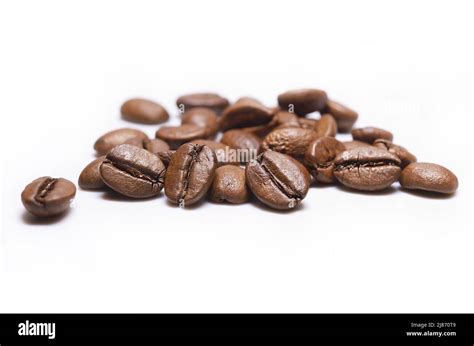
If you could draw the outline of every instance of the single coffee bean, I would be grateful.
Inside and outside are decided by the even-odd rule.
[[[212,201],[221,203],[224,202],[235,204],[245,203],[249,199],[250,193],[246,184],[245,170],[241,167],[230,165],[225,165],[216,169],[214,180],[209,191],[209,195]]]
[[[42,177],[35,180],[26,186],[21,195],[22,202],[28,212],[38,217],[49,217],[58,215],[64,213],[69,207],[76,194],[76,188],[74,184],[68,180],[61,178]]]
[[[158,152],[156,154],[160,159],[163,163],[165,167],[168,167],[170,161],[175,152],[175,150],[168,150],[164,151]]]
[[[352,135],[353,139],[365,142],[371,144],[378,139],[385,139],[389,141],[393,141],[393,134],[390,132],[379,128],[373,127],[366,127],[364,128],[360,128],[352,130]]]
[[[327,99],[327,95],[324,91],[316,89],[300,89],[298,90],[293,90],[283,93],[278,96],[278,101],[279,105],[283,110],[298,114],[298,115],[303,116],[313,112],[322,110],[326,105]]]
[[[101,156],[88,164],[83,170],[80,175],[78,180],[78,184],[82,189],[91,190],[101,189],[106,186],[102,180],[99,169],[100,169],[100,166],[105,158],[105,156]]]
[[[334,161],[334,175],[340,183],[348,187],[359,190],[368,191],[373,191],[385,189],[398,179],[401,170],[399,166],[401,162],[399,158],[386,150],[370,146],[365,147],[360,147],[344,151],[337,156]]]
[[[122,105],[121,110],[122,117],[126,120],[139,123],[148,124],[157,124],[165,122],[169,119],[169,115],[165,108],[159,104],[149,100],[137,98],[135,98],[127,101]]]
[[[234,130],[229,130],[224,133],[221,139],[221,143],[225,144],[232,148],[237,149],[242,149],[251,150],[257,152],[261,142],[260,138],[253,134],[242,130],[236,129],[232,129]]]
[[[303,165],[291,157],[274,151],[266,151],[259,155],[257,159],[250,162],[246,167],[246,180],[250,189],[257,198],[263,203],[272,208],[282,210],[286,210],[294,208],[304,199],[308,191],[311,179],[310,175]]]
[[[144,142],[144,148],[150,152],[156,154],[160,152],[164,152],[170,150],[170,148],[168,144],[164,141],[160,139],[152,139]]]
[[[390,141],[383,139],[378,139],[374,141],[373,146],[374,146],[385,149],[399,157],[401,161],[401,165],[400,165],[402,169],[408,165],[409,164],[417,161],[417,158],[412,154],[405,148],[401,146],[394,144]]]
[[[142,138],[134,137],[136,138],[131,138],[125,141],[123,144],[127,144],[135,146],[139,148],[144,148],[144,145],[146,140],[143,140]]]
[[[179,148],[183,144],[189,142],[195,139],[202,139],[206,138],[208,134],[206,129],[207,128],[192,124],[184,124],[180,126],[164,126],[159,129],[156,133],[156,138],[163,140],[168,143],[171,149],[175,149]]]
[[[455,174],[443,166],[431,163],[421,163],[413,162],[404,168],[400,176],[400,183],[403,188],[408,189],[414,189],[440,193],[447,194],[452,194],[458,189],[458,180]]]
[[[353,149],[355,148],[364,146],[365,147],[370,147],[371,145],[367,143],[360,141],[355,140],[351,141],[346,141],[342,142],[347,150]]]
[[[274,114],[272,109],[265,106],[255,99],[249,98],[241,98],[231,106],[225,109],[220,120],[220,126],[223,131],[236,128],[252,127],[269,123],[272,119]]]
[[[106,184],[115,191],[123,195],[133,198],[146,198],[158,195],[163,186],[163,181],[166,169],[161,160],[155,155],[146,150],[127,144],[123,144],[112,149],[107,155],[100,167],[100,175],[105,184]]]
[[[213,150],[216,155],[218,167],[229,164],[234,165],[239,165],[240,162],[235,155],[232,155],[232,148],[222,143],[209,140],[199,139],[198,140],[194,140],[190,142],[191,144],[204,145],[208,146],[211,150]]]
[[[200,107],[196,107],[189,110],[182,114],[182,119],[181,117],[182,124],[192,124],[200,126],[206,128],[206,137],[213,137],[217,134],[219,126],[218,121],[217,113],[211,109],[207,108]]]
[[[332,116],[328,114],[323,114],[317,123],[316,128],[315,126],[315,131],[318,137],[319,138],[327,136],[331,137],[335,137],[337,132],[337,124],[335,120]]]
[[[307,129],[315,130],[317,127],[319,120],[300,117],[298,120],[300,127]]]
[[[183,112],[190,110],[191,108],[200,107],[210,108],[219,114],[226,108],[229,106],[229,101],[225,98],[217,94],[213,93],[195,93],[181,96],[177,99],[176,103],[178,107]]]
[[[327,183],[331,183],[335,181],[333,172],[334,170],[334,158],[342,152],[346,150],[345,145],[333,137],[322,137],[312,142],[307,149],[305,156],[305,163],[312,168],[311,172],[318,182]]]
[[[358,118],[358,113],[347,107],[339,103],[332,100],[327,100],[326,105],[327,106],[323,109],[323,113],[328,113],[332,115],[335,119],[337,123],[338,130],[341,132],[349,132]]]
[[[128,128],[122,128],[107,133],[101,136],[94,144],[94,148],[100,156],[106,154],[117,145],[124,144],[128,140],[134,138],[139,138],[144,140],[148,139],[147,135],[143,132],[139,130]]]
[[[214,151],[204,145],[199,145],[187,143],[182,145],[175,153],[172,157],[166,173],[165,184],[165,193],[170,201],[184,207],[197,202],[205,196],[212,183],[217,165],[217,160]]]
[[[270,133],[264,140],[261,145],[261,150],[272,150],[289,155],[299,160],[303,159],[306,151],[310,143],[317,139],[318,137],[315,131],[302,128],[290,127],[275,130]]]

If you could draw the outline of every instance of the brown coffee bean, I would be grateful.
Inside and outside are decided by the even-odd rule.
[[[241,98],[236,103],[229,107],[224,111],[220,120],[220,126],[222,131],[237,128],[251,127],[266,124],[270,122],[274,114],[272,109],[266,107],[256,100],[251,98]]]
[[[322,113],[328,113],[332,115],[335,119],[337,123],[338,129],[341,132],[349,132],[358,118],[358,113],[347,107],[339,103],[332,100],[328,100],[324,109]]]
[[[125,141],[123,144],[127,144],[135,146],[139,148],[144,148],[144,142],[147,141],[142,139],[142,138],[134,137],[136,138],[131,138]]]
[[[165,167],[168,167],[170,161],[175,152],[175,150],[168,150],[164,151],[158,152],[156,154],[160,159],[163,163]]]
[[[241,129],[251,133],[261,138],[263,138],[268,135],[272,131],[277,128],[294,127],[300,127],[299,121],[299,117],[292,113],[287,112],[283,111],[277,111],[270,122],[266,124],[252,127],[246,127]]]
[[[299,160],[303,159],[306,151],[310,143],[317,139],[318,137],[315,131],[307,129],[290,127],[275,130],[270,133],[264,140],[261,145],[261,150],[272,150],[289,155]]]
[[[144,148],[150,152],[156,154],[160,152],[164,152],[170,150],[170,148],[168,144],[164,141],[160,139],[152,139],[144,142]]]
[[[250,162],[246,167],[246,180],[250,189],[257,198],[263,203],[272,208],[282,210],[286,210],[294,208],[304,199],[308,191],[311,179],[310,175],[304,166],[291,157],[274,151],[266,151],[259,155],[257,159]]]
[[[79,177],[78,184],[82,189],[91,190],[102,189],[106,186],[102,180],[99,170],[100,166],[105,158],[105,156],[101,156],[91,162],[84,168]]]
[[[452,194],[458,189],[458,180],[455,174],[443,166],[431,163],[415,163],[410,164],[404,168],[400,176],[400,183],[403,188],[408,189],[414,189],[440,193],[447,194]]]
[[[390,132],[379,128],[373,127],[366,127],[364,128],[360,128],[352,130],[352,136],[354,140],[357,140],[371,144],[377,139],[385,139],[389,141],[393,141],[393,134]]]
[[[211,109],[207,108],[200,107],[196,107],[189,110],[182,114],[182,119],[181,117],[182,124],[193,124],[202,127],[206,128],[206,137],[213,137],[217,134],[219,126],[218,121],[217,113]]]
[[[318,137],[319,138],[327,136],[331,137],[335,137],[337,132],[337,124],[335,120],[332,116],[328,114],[323,114],[317,123],[315,129],[315,131]]]
[[[214,152],[210,148],[206,146],[187,143],[182,145],[171,158],[167,171],[165,181],[165,194],[171,202],[178,204],[183,207],[198,202],[207,192],[212,183],[217,165],[217,160]]]
[[[367,143],[355,140],[351,141],[346,141],[342,142],[347,150],[353,149],[359,147],[365,147],[369,146],[370,147],[371,145]]]
[[[368,191],[373,191],[385,189],[398,179],[401,170],[399,166],[401,162],[399,158],[386,150],[371,146],[360,147],[345,151],[341,153],[335,158],[334,163],[335,167],[334,171],[334,175],[340,183],[348,187],[359,190]]]
[[[404,147],[394,144],[390,141],[383,139],[378,139],[374,141],[373,146],[374,146],[385,149],[399,157],[401,161],[401,168],[405,167],[409,164],[417,161],[417,158],[406,149]]]
[[[69,207],[76,194],[76,188],[74,184],[68,180],[61,178],[42,177],[35,180],[26,186],[21,195],[22,202],[27,211],[38,217],[49,217],[58,215],[64,213]]]
[[[319,120],[300,117],[298,120],[299,126],[306,129],[315,130],[317,127]]]
[[[305,156],[305,163],[312,168],[311,172],[318,182],[327,183],[331,183],[335,181],[333,172],[334,170],[334,158],[342,152],[346,150],[344,145],[333,137],[322,137],[312,142],[307,149]]]
[[[245,149],[257,151],[260,145],[261,140],[255,135],[251,133],[242,130],[235,129],[224,132],[220,142],[235,149]]]
[[[129,121],[146,124],[157,124],[165,122],[169,119],[169,115],[165,108],[159,104],[149,100],[136,98],[126,101],[121,108],[121,113],[123,118]]]
[[[106,154],[117,145],[124,144],[128,140],[134,138],[139,138],[144,140],[148,139],[147,135],[143,132],[139,130],[128,128],[121,128],[107,133],[101,136],[94,144],[94,148],[100,156]]]
[[[278,96],[278,102],[281,109],[303,116],[313,112],[322,110],[326,105],[327,99],[327,95],[324,91],[316,89],[301,89],[297,90],[293,90],[283,93]]]
[[[117,146],[109,152],[100,167],[100,175],[105,184],[120,194],[133,198],[147,198],[158,195],[163,186],[163,180],[166,169],[161,160],[155,155],[142,148],[126,144]]]
[[[229,106],[229,101],[225,98],[217,94],[213,93],[195,93],[181,96],[177,99],[176,103],[182,112],[187,111],[193,108],[198,107],[202,107],[209,108],[220,114],[225,108]]]
[[[243,168],[231,165],[225,165],[216,169],[215,176],[211,187],[209,191],[209,195],[212,201],[221,203],[224,202],[235,204],[245,203],[249,199],[250,193],[246,184],[245,171]]]
[[[156,138],[163,140],[168,143],[171,149],[176,149],[183,144],[191,141],[195,139],[202,139],[207,137],[207,128],[192,124],[184,124],[180,126],[164,126],[159,129],[156,133]]]
[[[218,167],[229,164],[234,165],[239,165],[240,163],[236,157],[231,157],[230,153],[232,152],[232,148],[222,143],[209,140],[199,139],[198,140],[194,140],[190,142],[191,144],[204,145],[208,146],[211,150],[213,150],[216,155]]]

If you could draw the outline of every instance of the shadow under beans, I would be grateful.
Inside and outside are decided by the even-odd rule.
[[[28,225],[50,225],[58,223],[62,221],[67,215],[71,213],[71,208],[68,209],[68,210],[58,215],[53,216],[49,217],[38,217],[33,215],[27,211],[26,210],[22,212],[21,218],[24,223]]]
[[[161,193],[156,196],[151,197],[147,198],[133,198],[122,195],[112,190],[105,190],[107,191],[103,191],[101,196],[100,196],[103,200],[117,202],[137,203],[150,201],[154,200],[163,196],[162,193]]]
[[[347,193],[363,195],[372,196],[384,196],[391,195],[397,192],[397,190],[395,187],[391,186],[385,189],[376,191],[365,191],[353,189],[347,187],[343,185],[336,185],[336,188],[342,191]]]
[[[450,194],[446,194],[428,191],[422,190],[417,190],[405,189],[402,187],[398,188],[401,192],[409,194],[418,197],[428,199],[437,199],[442,200],[449,199],[453,198],[456,194],[457,193]]]

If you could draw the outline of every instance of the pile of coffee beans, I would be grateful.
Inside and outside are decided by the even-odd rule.
[[[294,209],[306,196],[311,184],[341,184],[351,189],[366,191],[384,190],[398,180],[403,189],[423,190],[432,193],[453,194],[458,186],[457,178],[450,170],[434,163],[418,163],[416,157],[404,147],[393,143],[393,134],[386,130],[374,127],[351,129],[358,118],[358,113],[342,104],[328,98],[326,92],[316,89],[290,90],[278,96],[278,107],[267,107],[254,98],[242,97],[232,104],[225,98],[215,93],[199,93],[180,96],[176,103],[181,114],[181,126],[160,126],[152,140],[141,130],[129,128],[116,129],[103,135],[95,141],[94,148],[98,157],[86,166],[79,176],[79,186],[85,190],[102,190],[109,189],[129,198],[149,198],[159,195],[162,190],[169,201],[183,208],[207,198],[217,203],[243,204],[254,196],[268,207],[280,210]],[[55,216],[66,211],[76,192],[76,186],[64,178],[41,177],[26,186],[22,194],[23,204],[29,212],[39,217]],[[168,121],[169,113],[162,105],[146,99],[130,99],[121,106],[122,119],[141,124],[159,124]],[[336,137],[337,133],[346,133],[351,131],[353,141],[339,141]],[[306,115],[317,112],[321,115],[316,119]]]

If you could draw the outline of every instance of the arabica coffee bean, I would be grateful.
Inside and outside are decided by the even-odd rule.
[[[242,98],[224,111],[220,120],[220,126],[223,131],[236,128],[252,127],[269,123],[272,119],[274,114],[272,109],[265,106],[256,100],[249,98]]]
[[[410,164],[404,168],[400,176],[400,183],[403,188],[408,189],[414,189],[440,193],[447,194],[452,194],[458,189],[458,180],[455,174],[445,167],[431,163],[415,163]]]
[[[152,139],[144,142],[144,148],[150,152],[156,154],[160,152],[164,152],[170,150],[170,148],[168,144],[164,141],[160,139]]]
[[[327,95],[324,91],[316,89],[300,89],[298,90],[293,90],[283,93],[278,96],[278,102],[281,109],[287,111],[295,113],[301,116],[303,116],[309,113],[322,110],[326,105],[327,99]]]
[[[331,183],[335,180],[333,172],[334,170],[334,159],[342,152],[346,150],[345,145],[333,137],[323,137],[316,140],[311,143],[308,148],[305,155],[305,163],[312,168],[311,172],[318,182],[327,183]]]
[[[236,129],[235,129],[224,132],[220,142],[232,148],[237,149],[241,149],[252,150],[257,152],[261,142],[260,138],[253,134],[242,130]]]
[[[100,174],[104,183],[117,192],[126,196],[133,198],[146,198],[158,195],[163,186],[163,180],[166,169],[161,160],[155,155],[143,149],[128,144],[124,144],[114,148],[107,155],[100,167]]]
[[[76,194],[76,188],[74,184],[68,180],[61,178],[41,177],[27,185],[21,195],[22,202],[26,209],[32,214],[38,217],[49,217],[58,215],[64,213],[69,207]]]
[[[385,139],[389,141],[393,141],[393,134],[390,132],[379,128],[373,127],[366,127],[364,128],[360,128],[352,130],[352,136],[354,140],[357,140],[371,144],[378,139]]]
[[[217,160],[213,150],[206,146],[187,143],[182,145],[171,158],[166,174],[165,181],[165,194],[171,202],[178,204],[182,207],[190,205],[199,201],[207,192],[212,183],[217,165]]]
[[[315,130],[316,129],[318,124],[318,120],[314,119],[311,119],[300,117],[298,120],[300,127],[307,129]]]
[[[215,152],[218,164],[218,166],[221,166],[229,164],[234,165],[239,165],[240,162],[235,155],[232,155],[232,148],[222,143],[209,140],[199,139],[188,142],[192,144],[205,145]]]
[[[123,118],[129,121],[146,124],[157,124],[165,122],[169,119],[169,115],[165,108],[159,104],[149,100],[137,98],[126,101],[121,108],[121,113]]]
[[[401,161],[401,168],[405,167],[409,164],[417,161],[417,158],[412,154],[405,148],[401,146],[394,144],[390,141],[383,139],[378,139],[374,141],[373,146],[374,146],[385,149],[399,157]]]
[[[78,185],[83,189],[91,189],[89,190],[101,189],[105,187],[105,185],[100,175],[100,166],[105,158],[105,156],[101,156],[91,162],[84,168],[79,177],[78,181]]]
[[[327,100],[326,106],[323,110],[324,113],[328,113],[332,115],[335,119],[337,123],[338,129],[341,132],[349,132],[358,118],[358,113],[340,103],[336,102],[332,100]]]
[[[142,138],[134,137],[136,138],[132,138],[127,140],[122,144],[127,144],[135,146],[140,148],[144,148],[144,142],[147,141],[142,139]]]
[[[337,124],[335,120],[332,116],[328,114],[324,114],[318,121],[316,126],[315,127],[315,131],[318,137],[319,138],[327,136],[331,137],[335,137],[335,136],[337,132]]]
[[[249,187],[253,193],[258,199],[269,207],[281,210],[286,210],[294,208],[304,199],[308,191],[311,179],[309,173],[303,165],[291,157],[274,151],[265,151],[247,165],[246,170],[246,180]]]
[[[368,146],[370,147],[371,145],[365,142],[354,140],[352,141],[346,141],[342,142],[347,150],[348,150],[363,146],[367,147]]]
[[[155,154],[158,156],[165,166],[166,167],[168,167],[170,161],[175,152],[175,150],[168,150],[164,151],[158,152]]]
[[[274,130],[264,139],[261,146],[261,150],[272,150],[289,155],[299,160],[303,159],[306,151],[310,143],[317,139],[318,137],[315,131],[302,128],[291,127]]]
[[[359,190],[370,191],[382,190],[388,187],[399,178],[400,172],[400,158],[384,149],[370,146],[365,147],[360,147],[344,151],[337,156],[334,161],[334,175],[340,183],[348,187]]]
[[[216,169],[214,180],[209,191],[209,195],[212,201],[221,203],[226,202],[234,204],[238,204],[246,202],[249,198],[250,194],[249,190],[246,184],[245,170],[241,167],[230,165],[225,165]]]
[[[177,99],[176,103],[180,110],[184,112],[196,107],[202,107],[209,108],[220,114],[225,108],[229,106],[229,101],[225,98],[217,94],[213,93],[195,93],[181,96]]]
[[[164,126],[159,129],[156,133],[156,138],[163,140],[168,143],[171,149],[176,149],[183,144],[191,141],[195,139],[203,139],[208,137],[207,128],[192,124],[184,124],[180,126]]]
[[[196,107],[189,110],[182,114],[182,119],[181,117],[182,124],[192,124],[200,126],[206,128],[206,137],[213,137],[217,134],[219,126],[218,121],[217,113],[211,109],[207,108],[200,107]]]
[[[147,135],[143,132],[139,130],[128,128],[122,128],[107,133],[101,136],[94,144],[94,148],[100,156],[106,154],[117,145],[124,144],[128,140],[135,138],[139,138],[143,140],[147,140],[148,139]]]

